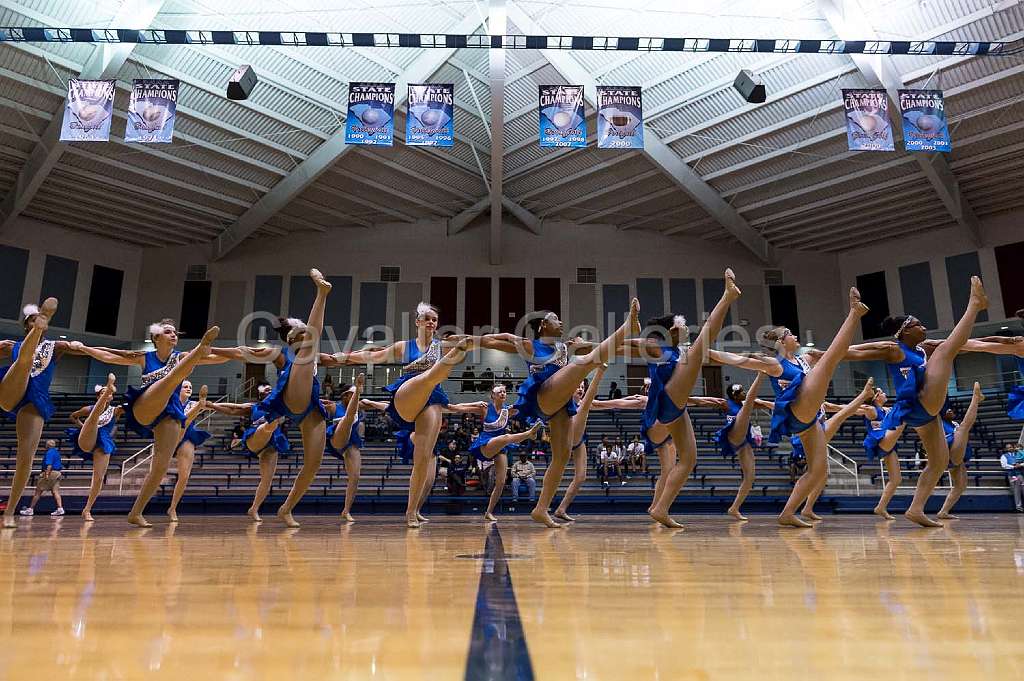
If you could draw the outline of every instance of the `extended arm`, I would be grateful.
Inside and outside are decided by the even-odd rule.
[[[891,363],[895,363],[901,361],[903,357],[903,353],[898,344],[892,341],[876,341],[873,342],[851,345],[848,350],[845,356],[845,360],[850,361],[858,361],[881,360]]]
[[[958,352],[960,353],[975,352],[1002,355],[1009,355],[1024,356],[1024,343],[1006,342],[994,342],[982,339],[968,339]],[[942,340],[936,339],[925,340],[921,345],[922,349],[930,356],[933,351],[941,344]]]
[[[591,409],[600,411],[605,410],[623,409],[624,410],[642,410],[646,407],[647,399],[645,395],[633,395],[628,397],[608,400],[593,400]]]
[[[533,356],[532,344],[525,338],[509,333],[498,333],[496,334],[487,334],[480,337],[479,346],[484,349],[491,349],[509,353],[519,354],[529,357]]]
[[[207,356],[200,360],[199,365],[215,365],[222,364],[232,361],[260,364],[273,362],[281,351],[279,347],[255,347],[239,346],[237,347],[211,347]]]
[[[695,396],[691,396],[687,398],[687,404],[698,407],[717,408],[724,411],[727,407],[726,399],[719,398]]]
[[[333,355],[329,365],[334,366],[370,364],[392,364],[399,363],[405,354],[405,345],[407,341],[401,341],[382,348],[371,348],[345,353],[338,353]]]
[[[360,408],[380,411],[384,411],[387,409],[388,403],[385,402],[367,399],[360,399],[359,404]]]
[[[757,355],[744,355],[718,350],[708,350],[708,356],[712,363],[738,367],[750,370],[762,372],[775,377],[781,376],[783,372],[780,362],[775,358]]]
[[[76,341],[68,344],[68,353],[88,356],[100,362],[111,365],[132,366],[143,366],[145,353],[141,351],[114,349],[102,347],[90,347]]]
[[[249,416],[251,412],[252,404],[248,403],[243,404],[219,402],[210,402],[206,404],[206,408],[212,411],[222,414],[235,417],[245,417]]]
[[[89,406],[85,406],[70,414],[70,419],[76,426],[81,427],[83,426],[83,419],[86,418],[91,411],[93,407]]]

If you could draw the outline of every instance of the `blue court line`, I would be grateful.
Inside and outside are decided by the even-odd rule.
[[[465,681],[531,681],[535,678],[501,537],[496,527],[492,527],[487,535],[465,675]]]

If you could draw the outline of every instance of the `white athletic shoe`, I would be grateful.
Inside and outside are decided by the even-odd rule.
[[[20,515],[27,516],[33,516],[34,514],[34,509],[30,507],[26,507],[22,509],[21,508]]]
[[[65,510],[62,508],[57,508],[55,511],[51,512],[50,516],[61,516],[65,515]]]

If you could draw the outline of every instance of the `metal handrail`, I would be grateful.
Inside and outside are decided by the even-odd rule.
[[[941,484],[942,480],[941,475],[935,489],[952,489],[951,473],[948,469],[943,472],[949,483],[945,485]],[[883,486],[887,483],[887,472],[882,460],[879,461],[880,473],[880,478]],[[908,463],[917,464],[918,460],[914,458],[897,458],[898,463]],[[978,463],[985,462],[999,462],[999,459],[976,458],[971,460]],[[899,485],[896,489],[916,489],[916,485]],[[921,459],[920,461],[925,461],[925,459]]]
[[[831,474],[831,464],[834,463],[853,477],[855,484],[855,494],[860,497],[860,491],[859,468],[857,462],[830,444],[828,444],[826,461],[828,474]],[[852,468],[845,464],[844,460],[848,461],[852,464]],[[838,454],[838,460],[834,459],[831,453]]]

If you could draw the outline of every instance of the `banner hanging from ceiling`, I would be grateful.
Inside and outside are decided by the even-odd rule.
[[[454,102],[454,84],[409,84],[408,89],[408,114],[406,118],[406,134],[405,141],[407,145],[420,146],[453,147],[454,138],[453,124]]]
[[[951,152],[951,141],[944,106],[943,92],[939,90],[915,90],[898,90],[900,112],[902,117],[905,147],[907,151]]]
[[[154,143],[171,143],[176,113],[176,105],[179,89],[179,80],[134,79],[130,96],[125,135],[125,142]]]
[[[641,88],[637,86],[597,86],[597,142],[599,148],[643,149],[643,129]]]
[[[68,92],[60,136],[62,142],[100,141],[108,141],[112,116],[116,80],[90,80],[68,79]]]
[[[395,83],[378,83],[354,82],[349,84],[348,109],[345,128],[345,144],[354,144],[392,146],[394,134],[394,113]]]
[[[892,124],[889,115],[889,101],[885,89],[842,89],[847,128],[848,148],[852,151],[894,151]]]
[[[541,147],[566,147],[581,148],[587,146],[587,133],[585,119],[583,97],[584,91],[582,85],[540,85],[539,90],[539,139]]]

